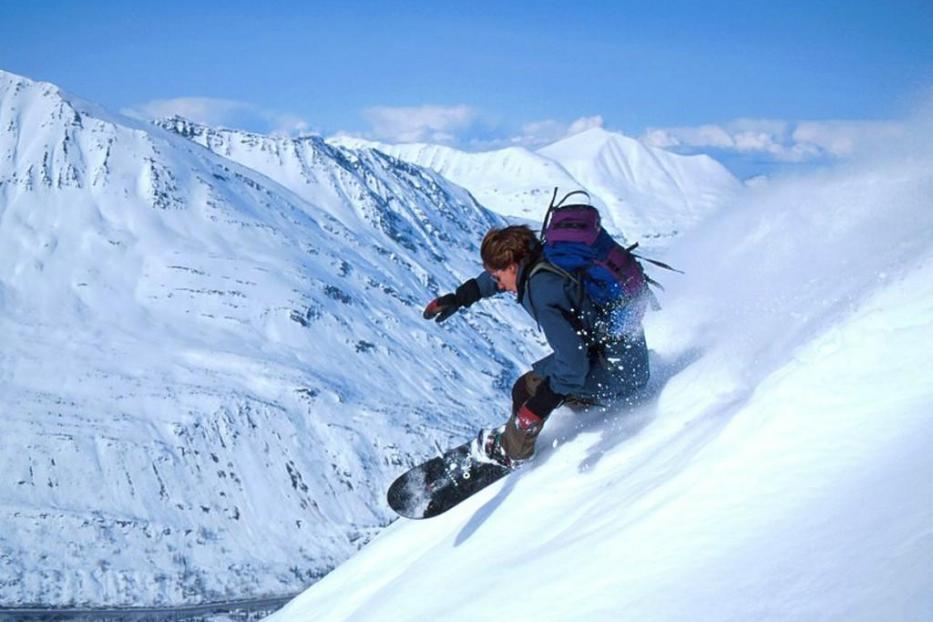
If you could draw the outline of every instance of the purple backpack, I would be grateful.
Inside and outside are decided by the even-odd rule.
[[[589,195],[583,191],[575,191],[568,194],[556,205],[557,188],[542,225],[542,261],[533,268],[531,274],[543,269],[561,274],[579,284],[584,292],[605,315],[605,328],[613,334],[640,332],[641,320],[648,306],[660,308],[648,284],[660,287],[658,283],[646,275],[639,259],[670,270],[681,272],[663,263],[636,255],[632,252],[639,244],[623,247],[602,227],[598,210],[589,203]],[[587,203],[564,204],[568,198],[577,194],[586,195]]]

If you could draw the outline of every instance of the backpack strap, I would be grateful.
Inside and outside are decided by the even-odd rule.
[[[587,197],[587,205],[592,205],[592,200],[588,192],[581,190],[576,190],[568,193],[554,206],[555,209],[561,207],[566,201],[570,197],[577,194],[581,194]],[[555,198],[557,189],[555,188]],[[552,201],[553,204],[553,198]]]
[[[682,274],[686,273],[667,264],[632,252],[639,246],[639,242],[636,242],[625,248],[625,251],[638,259],[648,262],[658,267]],[[650,279],[646,274],[646,278],[649,282],[663,290],[659,283]]]
[[[658,267],[681,274],[685,274],[685,272],[681,270],[675,268],[663,262],[642,256],[638,254],[630,253],[635,257],[641,260],[646,261]]]
[[[544,271],[555,273],[576,283],[580,283],[580,279],[576,276],[568,271],[545,260],[541,259],[532,266],[527,278],[529,279],[539,272]]]
[[[526,283],[530,281],[531,277],[540,272],[545,271],[553,273],[571,281],[577,288],[577,308],[582,308],[585,292],[583,281],[576,275],[562,268],[543,259],[541,259],[533,265],[529,272]]]
[[[531,278],[536,274],[540,272],[551,272],[571,281],[577,287],[577,295],[576,306],[578,310],[582,309],[585,295],[584,285],[581,279],[572,273],[543,259],[540,259],[529,268],[527,277],[524,279],[525,285],[525,290],[529,298],[531,307],[535,308],[534,302],[531,296],[530,283]],[[562,312],[562,314],[571,325],[576,332],[582,336],[586,333],[586,331],[581,320],[576,314],[569,312]],[[538,329],[541,330],[540,322],[538,322]]]

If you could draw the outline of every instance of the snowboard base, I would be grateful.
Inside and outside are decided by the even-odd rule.
[[[513,471],[498,464],[475,461],[471,454],[471,441],[451,449],[411,469],[396,479],[388,490],[387,499],[391,508],[401,516],[412,519],[421,519],[433,517],[445,512]]]

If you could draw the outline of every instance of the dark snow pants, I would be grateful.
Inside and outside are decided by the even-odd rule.
[[[647,347],[643,335],[626,342],[620,342],[609,352],[603,354],[599,362],[594,360],[582,395],[569,395],[563,404],[573,410],[583,410],[599,404],[608,405],[630,394],[647,383],[649,376]],[[522,405],[535,394],[546,378],[534,371],[529,371],[516,381],[512,389],[512,413],[503,433],[502,444],[509,457],[514,460],[525,460],[533,456],[535,443],[544,423],[522,431],[516,423],[517,414]]]

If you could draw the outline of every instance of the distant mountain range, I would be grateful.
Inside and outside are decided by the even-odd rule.
[[[725,167],[706,155],[683,156],[652,147],[632,138],[598,128],[591,128],[535,151],[519,147],[473,153],[432,144],[408,144],[392,145],[347,137],[337,137],[327,140],[330,144],[359,149],[374,149],[433,170],[470,191],[480,203],[503,215],[539,222],[543,218],[555,186],[563,193],[579,189],[587,191],[601,211],[605,226],[617,235],[629,240],[641,240],[654,246],[666,246],[672,238],[695,225],[728,201],[741,184]]]

